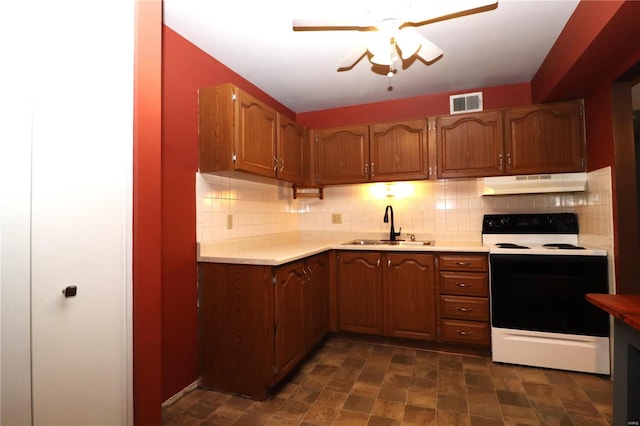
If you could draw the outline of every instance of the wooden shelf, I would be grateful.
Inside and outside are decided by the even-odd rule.
[[[316,198],[323,199],[323,186],[302,186],[294,184],[292,187],[293,191],[293,199],[304,198]]]

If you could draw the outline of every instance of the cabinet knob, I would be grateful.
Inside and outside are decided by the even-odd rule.
[[[73,285],[75,286],[68,286],[63,289],[62,290],[62,294],[63,294],[65,298],[75,297],[77,294],[77,286]]]

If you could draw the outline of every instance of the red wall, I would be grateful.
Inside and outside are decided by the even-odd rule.
[[[461,93],[461,91],[441,93],[389,101],[366,104],[333,109],[301,113],[297,115],[297,121],[309,128],[321,128],[405,119],[423,118],[431,116],[449,114],[449,95]],[[518,84],[476,89],[464,90],[463,93],[483,91],[484,110],[494,109],[531,104],[531,92],[529,83]]]
[[[158,1],[136,1],[134,91],[133,216],[133,383],[134,421],[136,425],[161,425],[161,383],[162,379],[161,358],[161,268],[160,263],[162,242],[160,237],[161,231],[161,65],[162,58],[161,43],[162,2]]]
[[[532,97],[534,102],[546,102],[572,98],[584,98],[587,147],[587,165],[589,170],[595,170],[607,166],[614,166],[614,160],[610,88],[612,83],[628,69],[640,60],[640,1],[581,1],[557,40],[549,54],[532,80]]]

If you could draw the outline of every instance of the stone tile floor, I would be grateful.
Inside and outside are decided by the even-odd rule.
[[[190,425],[207,426],[215,425],[456,425],[610,425],[612,413],[612,382],[609,377],[589,374],[493,363],[489,357],[456,354],[331,337],[295,371],[282,387],[267,401],[259,402],[214,391],[196,389],[163,410],[163,425]]]

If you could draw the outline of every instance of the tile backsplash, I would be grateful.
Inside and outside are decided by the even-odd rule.
[[[218,175],[196,174],[197,242],[208,242],[294,231],[340,232],[345,234],[362,233],[378,233],[383,237],[388,231],[390,225],[383,223],[385,205],[393,205],[396,231],[401,227],[403,234],[412,233],[421,238],[474,241],[480,241],[482,215],[489,213],[576,212],[579,216],[581,238],[593,244],[612,250],[613,233],[610,167],[588,173],[588,191],[579,193],[534,194],[489,196],[481,197],[482,179],[466,179],[410,182],[408,186],[410,194],[403,198],[375,198],[372,194],[378,184],[363,184],[325,187],[323,200],[312,198],[293,199],[291,185],[283,182],[235,174]]]

